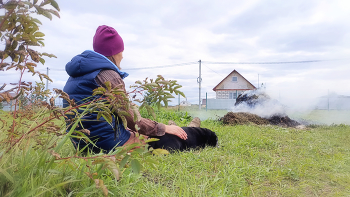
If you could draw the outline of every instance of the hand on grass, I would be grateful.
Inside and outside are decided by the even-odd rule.
[[[187,138],[187,134],[181,127],[174,125],[166,125],[165,132],[169,134],[175,135],[179,137],[184,140],[188,139]]]

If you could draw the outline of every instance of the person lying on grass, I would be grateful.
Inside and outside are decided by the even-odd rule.
[[[93,50],[87,50],[80,54],[72,58],[72,60],[66,64],[66,71],[70,77],[67,81],[63,90],[68,94],[70,98],[78,102],[84,99],[92,96],[93,90],[101,86],[105,88],[105,82],[110,81],[112,88],[121,86],[126,94],[124,80],[123,79],[128,76],[128,73],[122,72],[120,63],[123,58],[124,44],[122,38],[114,28],[104,25],[98,27],[93,39]],[[113,116],[113,125],[118,128],[113,128],[108,122],[101,118],[102,121],[96,121],[98,114],[90,114],[83,119],[91,121],[82,121],[84,129],[88,129],[91,134],[87,136],[96,144],[97,148],[77,138],[72,138],[72,142],[76,148],[82,148],[87,145],[95,152],[100,152],[100,148],[105,152],[111,151],[114,147],[126,145],[139,142],[139,138],[135,134],[136,129],[135,125],[139,126],[138,133],[148,136],[162,136],[166,133],[178,136],[183,140],[187,140],[187,134],[182,128],[175,125],[167,125],[143,118],[139,117],[139,121],[134,122],[134,114],[132,110],[129,111],[130,116],[125,116],[127,121],[127,127],[130,129],[125,129],[122,121],[117,121]],[[70,105],[64,100],[64,108]],[[117,129],[117,136],[115,133]]]

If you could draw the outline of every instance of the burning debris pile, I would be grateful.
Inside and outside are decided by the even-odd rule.
[[[224,124],[233,125],[238,125],[236,124],[243,125],[248,124],[265,125],[269,124],[274,125],[276,125],[284,127],[295,127],[299,125],[301,125],[296,121],[291,119],[287,116],[275,115],[268,118],[263,118],[255,114],[253,114],[246,112],[238,112],[236,113],[232,112],[228,112],[224,117],[220,118],[220,122],[221,120]]]
[[[269,121],[257,115],[249,113],[243,112],[239,112],[235,113],[231,112],[228,112],[225,116],[220,119],[224,124],[236,125],[237,124],[248,124],[253,123],[258,125],[262,125],[269,124]]]
[[[255,91],[249,91],[242,94],[236,99],[235,108],[232,112],[228,112],[225,116],[219,119],[225,124],[235,125],[238,124],[250,124],[265,125],[269,124],[281,126],[286,127],[295,127],[301,124],[296,121],[291,119],[285,114],[284,107],[277,101],[270,98],[265,92]]]
[[[235,106],[237,106],[241,104],[245,104],[252,108],[256,106],[257,105],[264,105],[266,102],[271,100],[271,99],[266,93],[262,92],[252,91],[254,92],[249,91],[239,95],[236,100]]]
[[[300,125],[300,123],[296,121],[289,118],[288,116],[275,115],[268,118],[268,122],[269,120],[270,124],[275,125],[286,127],[295,127],[299,125]]]

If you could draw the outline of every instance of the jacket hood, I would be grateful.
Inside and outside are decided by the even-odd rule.
[[[93,72],[97,70],[110,69],[116,71],[123,79],[129,75],[128,73],[120,71],[118,67],[107,58],[104,56],[94,51],[90,50],[87,50],[82,53],[72,58],[72,60],[66,64],[66,71],[69,76],[74,77],[78,77]]]

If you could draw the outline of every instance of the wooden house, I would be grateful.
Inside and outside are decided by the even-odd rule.
[[[238,95],[247,90],[252,90],[256,89],[256,87],[235,70],[234,70],[218,84],[213,89],[216,93],[216,99],[235,99],[239,96]]]

